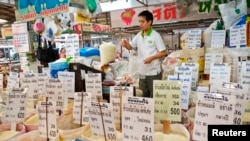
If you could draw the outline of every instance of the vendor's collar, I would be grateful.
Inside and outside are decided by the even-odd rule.
[[[147,36],[150,36],[152,32],[152,31],[153,30],[151,26],[148,31],[146,33]],[[144,31],[142,31],[141,34],[144,38]]]

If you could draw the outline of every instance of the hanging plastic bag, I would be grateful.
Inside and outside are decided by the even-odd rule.
[[[97,7],[97,5],[96,0],[87,0],[87,4],[88,8],[91,13],[94,13]]]
[[[246,0],[235,0],[237,1],[232,1],[228,3],[222,4],[219,5],[219,9],[223,20],[224,22],[225,28],[228,29],[232,26],[237,25],[242,19],[246,14],[247,16],[247,5]]]

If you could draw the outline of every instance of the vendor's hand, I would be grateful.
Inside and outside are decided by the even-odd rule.
[[[145,59],[144,60],[144,64],[149,64],[153,61],[153,57],[149,57]]]
[[[126,48],[127,44],[128,44],[127,40],[122,39],[121,44],[121,46]]]

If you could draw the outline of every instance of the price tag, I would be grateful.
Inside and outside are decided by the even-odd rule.
[[[192,74],[192,72],[190,71],[188,72],[183,75],[179,75],[179,80],[178,80],[178,76],[173,76],[169,75],[168,78],[169,79],[167,80],[180,81],[182,86],[181,91],[182,91],[181,96],[181,108],[186,110],[188,109],[189,99],[190,94],[191,90]]]
[[[123,109],[122,113],[122,131],[123,141],[153,141],[154,139],[154,101],[152,98],[134,97],[123,97],[122,108]]]
[[[156,80],[154,80],[153,83],[153,88],[155,104],[155,117],[160,120],[167,120],[180,122],[181,120],[181,88],[182,86],[180,82],[174,81]]]
[[[189,30],[188,33],[187,47],[190,48],[200,48],[201,46],[201,30]]]
[[[202,94],[198,95],[198,100],[196,104],[195,118],[194,123],[193,136],[193,140],[198,140],[207,141],[207,129],[209,124],[233,124],[234,112],[234,110],[235,96],[225,95],[214,93],[204,93],[206,94]]]
[[[120,118],[121,120],[120,114],[121,116],[120,111],[120,106],[122,106],[120,99],[120,94],[121,92],[122,96],[131,96],[132,98],[133,94],[133,87],[125,87],[115,86],[111,86],[110,89],[110,102],[111,102],[113,106],[113,110],[115,118],[115,122],[118,123],[120,123]]]
[[[244,89],[242,85],[235,83],[224,83],[221,85],[223,86],[218,88],[218,93],[220,93],[230,95],[234,95],[236,99],[235,104],[234,120],[234,124],[239,125],[243,124],[242,123],[243,114],[245,113],[245,106],[247,99],[248,89]]]
[[[55,79],[51,78],[51,80],[50,78],[46,84],[46,97],[48,97],[49,101],[56,101],[56,108],[58,109],[62,109],[63,107],[63,93],[62,84],[60,80],[59,79]]]
[[[75,72],[63,72],[59,71],[58,74],[58,79],[62,82],[63,88],[63,93],[64,97],[68,99],[68,97],[74,98],[73,97],[75,96],[73,95],[75,92]]]
[[[28,88],[27,94],[27,98],[30,99],[38,99],[38,87],[37,78],[36,74],[32,73],[22,73],[24,74],[20,74],[21,84],[22,88]]]
[[[209,81],[210,85],[210,92],[217,92],[217,88],[223,84],[223,82],[230,82],[231,68],[231,67],[226,64],[216,64],[216,63],[211,66]]]
[[[56,115],[56,111],[55,106],[56,108],[56,102],[52,101],[54,102],[47,101],[49,102],[42,101],[39,101],[38,104],[38,111],[39,123],[38,125],[39,135],[43,137],[51,139],[55,139],[57,136],[57,128]]]
[[[117,139],[116,130],[115,125],[112,105],[109,103],[103,103],[91,102],[91,104],[89,107],[90,124],[92,131],[92,135],[96,137],[105,137],[104,135],[104,131],[105,129],[106,136],[109,141],[116,141]],[[101,106],[101,110],[100,112],[100,108]],[[101,115],[102,112],[102,117]]]
[[[197,63],[182,63],[183,68],[184,67],[188,67],[192,72],[192,80],[191,87],[195,89],[196,89],[197,85],[198,85],[198,81],[199,69],[199,64]]]
[[[241,25],[230,27],[230,47],[235,47],[237,48],[242,47],[246,47],[246,24],[242,24],[244,25]]]
[[[23,121],[23,120],[25,116],[25,109],[26,99],[27,89],[15,88],[13,89],[12,89],[11,93],[8,94],[8,100],[6,109],[5,113],[5,117],[7,121],[14,122]]]
[[[18,88],[19,86],[19,73],[14,72],[10,72],[10,74],[8,78],[7,85],[7,93],[8,95],[9,91],[10,93],[13,88]]]
[[[245,85],[249,85],[250,83],[250,73],[249,75],[250,71],[250,62],[248,61],[244,62],[241,62],[241,67],[239,75],[239,81],[240,79],[239,83]]]
[[[45,73],[38,73],[37,77],[38,89],[38,95],[41,96],[45,96],[46,90],[46,83],[48,80],[48,75]]]
[[[205,56],[205,72],[203,73],[207,74],[211,74],[210,73],[211,64],[216,63],[223,63],[223,53],[206,53]]]
[[[88,124],[89,122],[89,107],[91,99],[91,94],[87,92],[81,93],[83,92],[78,92],[76,93],[75,94],[74,99],[73,116],[73,122],[77,124],[81,124],[80,123],[81,118],[82,120],[82,124]],[[81,109],[82,111],[82,118],[81,117]]]
[[[79,36],[76,34],[65,34],[65,42],[66,56],[68,57],[72,57],[79,56],[79,46],[80,48],[79,40]]]
[[[212,30],[211,37],[211,48],[223,48],[225,46],[226,32],[225,30]]]
[[[89,74],[85,74],[85,82],[86,92],[90,92],[91,94],[91,101],[97,101],[97,97],[103,98],[102,97],[102,84],[101,73],[87,73]]]

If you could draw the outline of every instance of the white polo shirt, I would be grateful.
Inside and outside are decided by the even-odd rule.
[[[160,52],[166,50],[164,43],[160,34],[151,28],[147,33],[147,34],[143,36],[142,31],[138,33],[137,34],[133,39],[131,43],[131,45],[133,48],[137,48],[139,58],[143,60]],[[148,64],[142,64],[141,68],[142,67],[143,67],[145,71],[145,75],[156,75],[160,73],[161,71],[161,66],[160,61],[161,60],[157,59]]]

